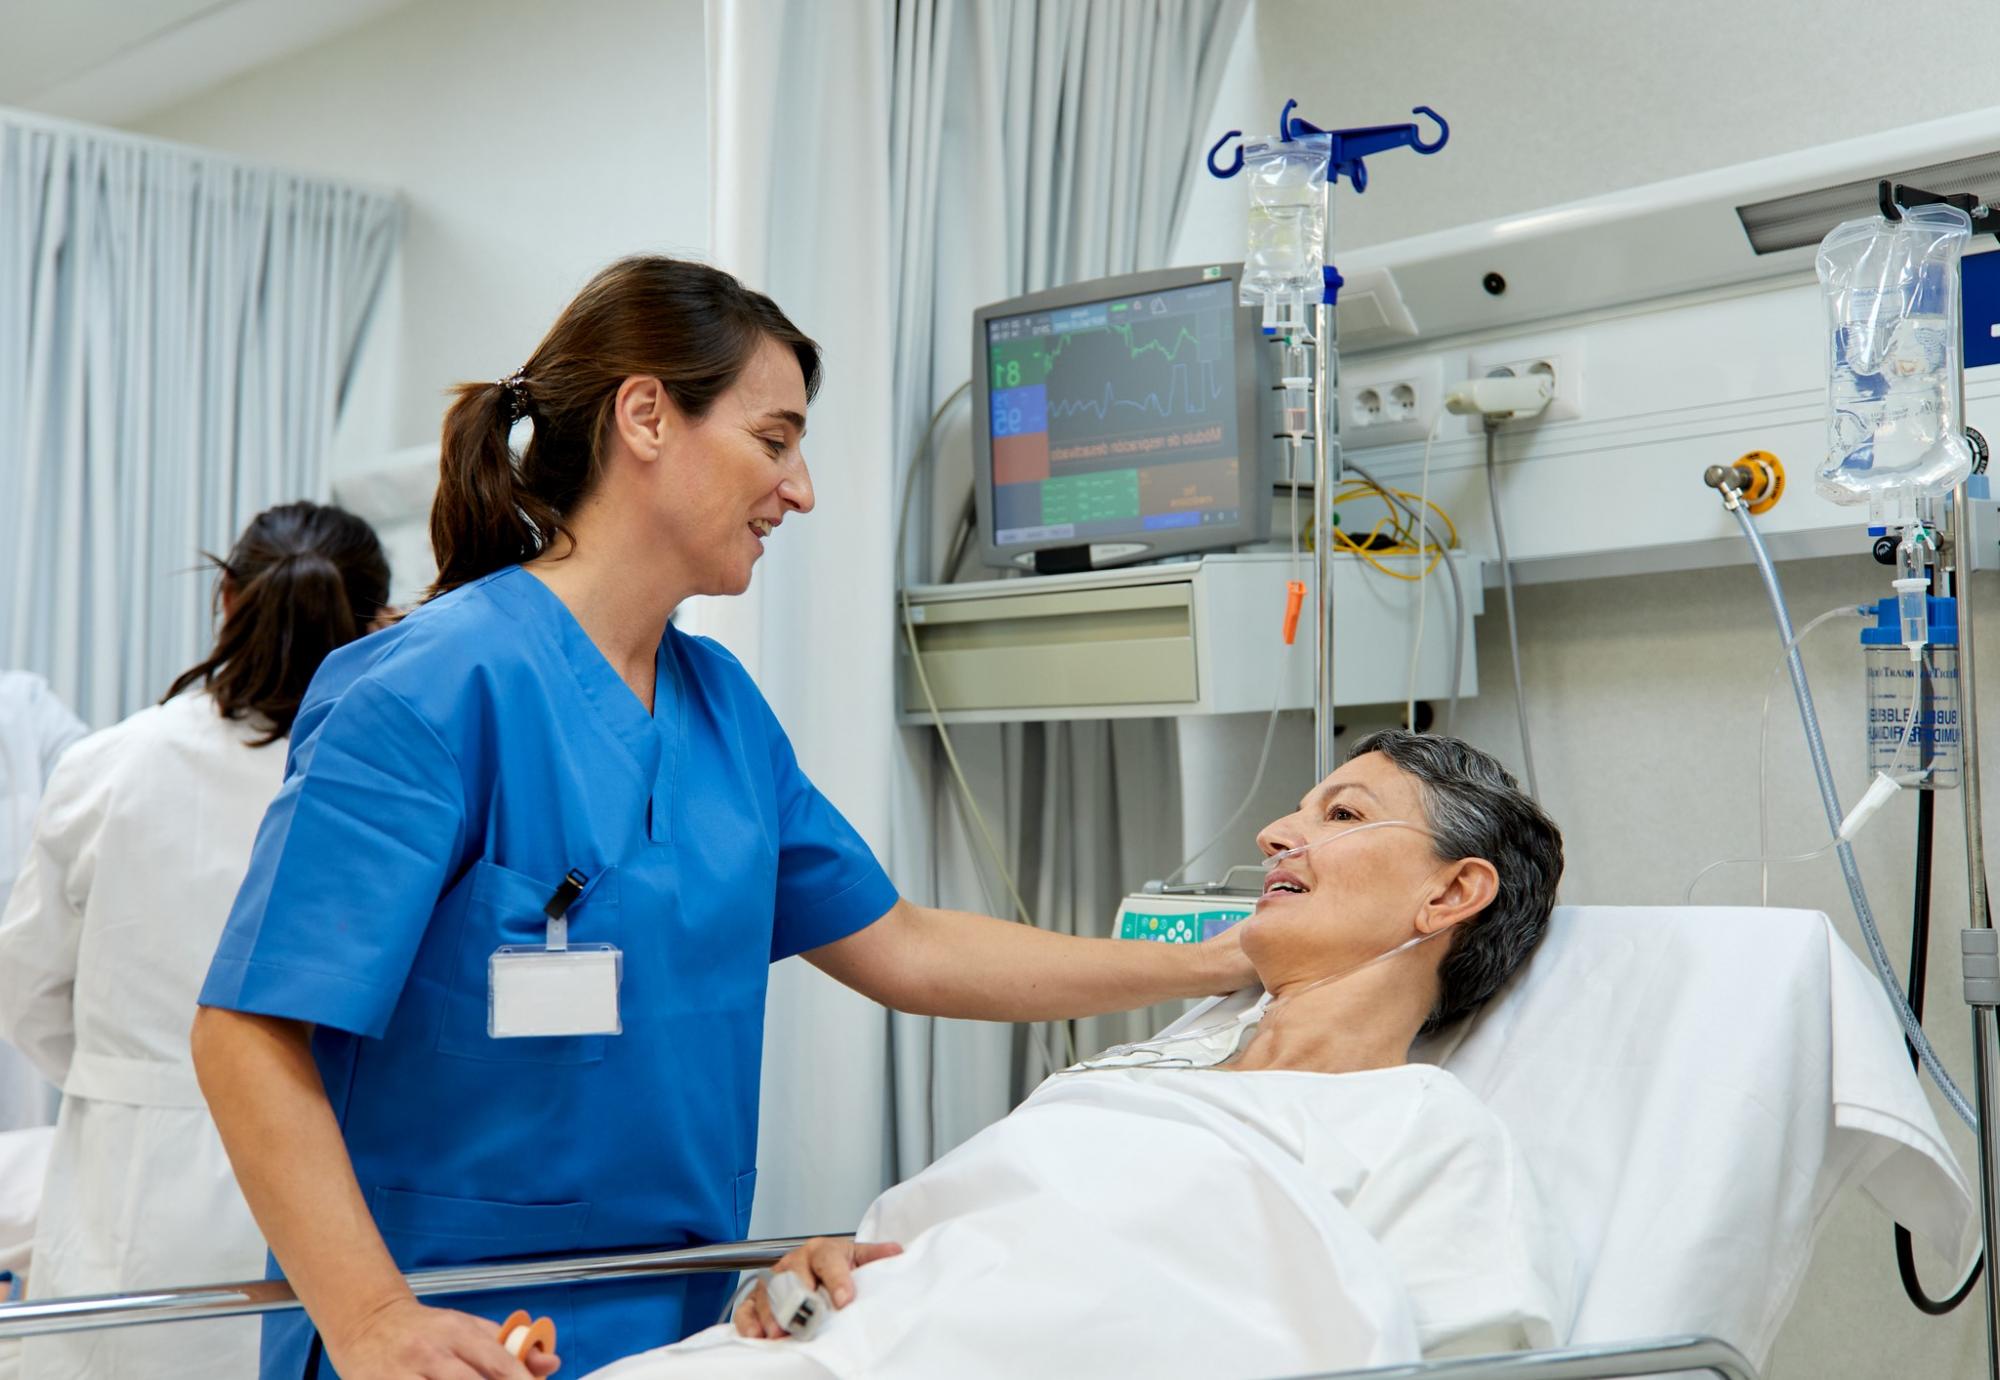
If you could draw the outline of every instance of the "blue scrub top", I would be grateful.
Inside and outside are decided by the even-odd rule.
[[[746,671],[722,648],[669,627],[658,652],[655,709],[650,717],[553,592],[514,566],[423,605],[395,626],[334,652],[320,670],[294,725],[286,781],[267,814],[200,1002],[314,1024],[314,1055],[367,1202],[402,1268],[738,1240],[747,1232],[755,1180],[759,1073],[769,963],[850,935],[888,912],[898,895],[863,840],[801,772],[787,738]],[[591,878],[569,913],[572,943],[610,943],[623,950],[622,1035],[493,1040],[488,1034],[488,959],[500,945],[544,942],[543,905],[571,867]],[[578,1374],[716,1322],[729,1280],[692,1277],[469,1296],[446,1303],[498,1319],[517,1307],[555,1318],[565,1373]],[[297,1313],[266,1318],[263,1377],[302,1375],[312,1327]]]

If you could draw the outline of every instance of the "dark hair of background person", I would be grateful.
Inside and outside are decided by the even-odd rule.
[[[259,747],[288,736],[301,701],[326,655],[362,635],[388,607],[390,570],[377,535],[365,520],[335,506],[296,502],[269,508],[250,521],[226,559],[207,557],[222,572],[215,599],[225,613],[211,655],[176,678],[162,702],[199,683],[214,697],[222,715],[233,720],[252,719],[269,727]]]
[[[657,255],[622,259],[597,274],[567,306],[522,369],[503,381],[458,384],[443,424],[439,483],[431,512],[431,536],[439,569],[430,598],[537,556],[568,529],[567,520],[599,480],[619,388],[628,377],[656,377],[682,413],[698,421],[734,382],[767,338],[790,348],[798,360],[809,400],[818,390],[821,374],[819,348],[767,297],[712,266]],[[531,437],[518,457],[510,444],[513,428],[523,418],[531,422]]]

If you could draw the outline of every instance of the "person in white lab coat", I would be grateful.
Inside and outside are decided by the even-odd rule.
[[[269,509],[251,522],[220,569],[221,628],[212,655],[179,677],[163,701],[71,747],[49,781],[25,859],[0,924],[0,1031],[65,1092],[36,1233],[28,1295],[43,1298],[263,1277],[266,1249],[240,1193],[194,1076],[188,1042],[197,998],[265,811],[281,784],[291,721],[323,657],[367,631],[387,606],[389,570],[377,537],[364,521],[337,508],[299,502]],[[25,1380],[252,1377],[258,1372],[258,1318],[33,1337],[22,1349]]]
[[[45,786],[61,752],[86,734],[86,727],[60,700],[41,677],[24,671],[0,671],[0,903],[3,907],[31,838],[35,815]],[[0,1043],[0,1132],[46,1126],[54,1119],[55,1093],[25,1057],[9,1046]]]

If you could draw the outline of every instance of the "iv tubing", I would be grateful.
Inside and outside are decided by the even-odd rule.
[[[1768,866],[1772,863],[1800,863],[1818,859],[1857,835],[1862,825],[1897,793],[1898,782],[1885,772],[1877,771],[1859,804],[1842,821],[1838,830],[1828,843],[1808,852],[1786,855],[1772,855],[1765,851],[1754,857],[1720,859],[1703,868],[1690,883],[1684,896],[1684,904],[1692,905],[1700,882],[1719,868],[1736,865],[1761,864],[1768,883]],[[1923,683],[1918,677],[1913,684],[1910,705],[1904,716],[1905,724],[1892,755],[1892,761],[1900,758],[1908,746],[1921,703]],[[1767,691],[1765,706],[1765,727],[1768,728],[1769,695]],[[1788,649],[1803,640],[1803,633],[1791,639]],[[1767,889],[1759,904],[1769,905]],[[1763,755],[1760,751],[1760,785],[1762,776]],[[1760,840],[1760,847],[1768,850],[1768,842]]]
[[[1859,618],[1867,616],[1873,611],[1866,606],[1842,605],[1816,617],[1790,639],[1772,666],[1760,712],[1759,791],[1759,857],[1766,862],[1760,870],[1760,905],[1769,906],[1770,819],[1769,808],[1768,755],[1771,705],[1781,672],[1786,669],[1790,653],[1817,628],[1834,619],[1842,616]]]
[[[1932,864],[1936,791],[1919,791],[1912,929],[1912,942],[1908,989],[1912,1011],[1920,1021],[1923,1015],[1930,931]],[[1978,1283],[1986,1265],[1983,1248],[1958,1288],[1943,1298],[1930,1298],[1922,1284],[1915,1259],[1913,1235],[1900,1221],[1893,1228],[1899,1275],[1911,1304],[1928,1316],[1945,1316],[1963,1304]],[[1913,1069],[1920,1066],[1913,1046],[1909,1051]]]
[[[1835,850],[1873,966],[1914,1050],[1955,1113],[1976,1132],[1978,1120],[1968,1100],[1944,1068],[1909,1005],[1882,940],[1850,844],[1842,840]],[[1788,659],[1791,680],[1804,727],[1807,745],[1831,832],[1838,834],[1844,817],[1804,668],[1794,636],[1777,572],[1745,505],[1731,505],[1748,541],[1784,641],[1789,645]]]

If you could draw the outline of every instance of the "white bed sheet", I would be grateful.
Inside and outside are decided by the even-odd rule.
[[[1876,978],[1817,911],[1746,908],[1560,907],[1531,965],[1477,1018],[1418,1047],[1417,1057],[1449,1069],[1510,1127],[1551,1211],[1568,1227],[1579,1266],[1574,1344],[1693,1332],[1722,1337],[1761,1366],[1796,1295],[1826,1211],[1843,1187],[1858,1186],[1960,1272],[1979,1247],[1976,1198],[1911,1070],[1893,1011]],[[1169,1031],[1254,999],[1246,992],[1198,1007]]]
[[[1383,1217],[1426,1176],[1456,1168],[1500,1199],[1512,1164],[1490,1162],[1505,1139],[1490,1115],[1438,1070],[1396,1069],[1338,1085],[1287,1072],[1233,1076],[1129,1070],[1050,1080],[1019,1109],[874,1201],[856,1235],[902,1243],[905,1252],[859,1269],[854,1300],[808,1341],[749,1342],[724,1325],[596,1372],[590,1380],[677,1380],[682,1377],[785,1373],[776,1357],[788,1354],[841,1380],[1010,1380],[1014,1377],[1147,1375],[1165,1380],[1304,1374],[1412,1362],[1420,1357],[1418,1324],[1392,1255],[1364,1227],[1362,1198]],[[1518,1312],[1550,1316],[1562,1303],[1492,1267],[1524,1260],[1526,1250],[1506,1251],[1455,1294],[1433,1288],[1429,1295],[1469,1325],[1513,1323]],[[1502,1206],[1481,1204],[1484,1221],[1511,1228],[1517,1219]],[[1437,1237],[1437,1223],[1419,1220],[1409,1230]]]

